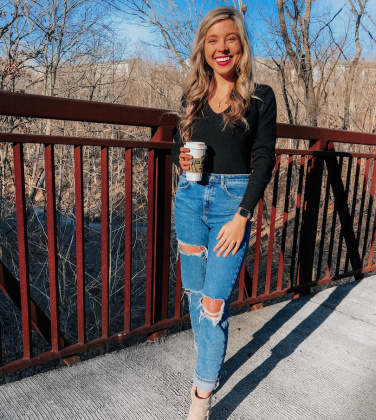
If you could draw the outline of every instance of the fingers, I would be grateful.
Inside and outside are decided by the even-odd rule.
[[[236,243],[235,242],[234,247],[232,251],[232,254],[235,255],[239,249],[240,248],[240,244],[242,243]]]
[[[224,227],[222,227],[217,236],[216,239],[219,240],[221,239],[224,233]],[[214,251],[215,251],[220,247],[223,242],[223,240],[221,244],[219,241],[215,247],[214,246]]]
[[[234,232],[231,227],[233,222],[229,222],[229,223],[223,226],[220,230],[216,238],[218,242],[213,249],[214,252],[218,251],[216,255],[219,257],[222,255],[223,257],[227,257],[231,251],[234,256],[239,249],[242,241],[242,237],[244,236],[244,232],[238,233]]]
[[[228,256],[231,251],[234,256],[239,249],[240,245],[240,243],[233,241],[229,239],[222,239],[216,246],[214,249],[215,252],[218,248],[219,250],[217,254],[216,254],[218,258],[222,255],[224,258]]]
[[[190,161],[188,163],[187,159],[192,159],[192,155],[187,154],[187,152],[191,152],[189,148],[182,147],[180,148],[179,163],[180,165],[183,170],[187,171],[193,163],[194,162]]]
[[[218,241],[216,245],[213,249],[213,251],[216,251],[223,246],[226,240],[226,238],[222,237],[222,239]],[[217,240],[221,238],[220,237],[218,234]]]
[[[179,163],[181,168],[185,171],[188,171],[190,167],[193,163],[192,162],[188,162],[182,159],[179,159]]]

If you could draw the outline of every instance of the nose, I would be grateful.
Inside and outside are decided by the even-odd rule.
[[[218,50],[222,52],[224,52],[228,51],[228,47],[226,43],[226,39],[221,39],[219,42],[218,46]]]

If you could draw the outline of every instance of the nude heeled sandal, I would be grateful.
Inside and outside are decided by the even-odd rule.
[[[196,386],[193,386],[191,390],[191,399],[192,401],[190,409],[187,420],[209,420],[209,413],[211,405],[211,401],[212,397],[211,395],[205,399],[201,399],[196,396]]]

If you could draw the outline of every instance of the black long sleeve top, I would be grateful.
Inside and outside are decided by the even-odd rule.
[[[276,121],[276,102],[273,90],[268,85],[256,85],[254,96],[260,99],[252,98],[250,108],[245,112],[245,117],[249,125],[248,130],[240,119],[231,126],[224,128],[222,113],[215,113],[208,103],[204,104],[201,114],[195,118],[190,141],[198,141],[205,142],[207,146],[207,156],[204,163],[204,172],[220,174],[250,174],[249,181],[240,206],[252,212],[262,196],[267,185],[270,181],[275,163]],[[172,152],[173,162],[179,167],[179,160],[180,148],[183,144],[178,130],[176,131]]]

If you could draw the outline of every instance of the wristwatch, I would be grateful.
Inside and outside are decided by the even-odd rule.
[[[251,220],[252,217],[252,213],[249,211],[241,207],[239,207],[237,211],[237,214],[241,215],[242,217],[246,218],[247,221]]]

